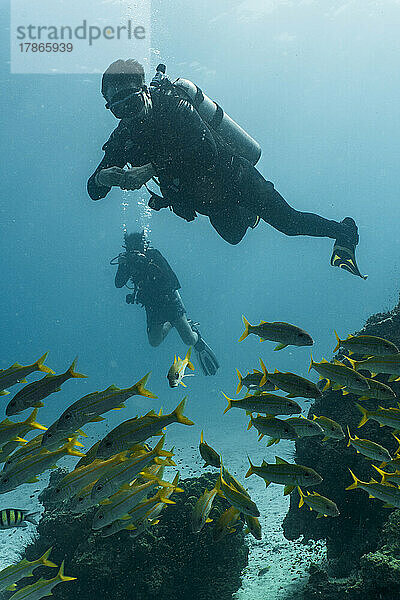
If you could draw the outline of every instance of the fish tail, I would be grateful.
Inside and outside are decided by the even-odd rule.
[[[356,404],[356,405],[363,415],[360,422],[358,426],[358,428],[362,427],[369,419],[368,410],[358,404]]]
[[[243,386],[242,380],[243,378],[239,370],[237,368],[236,370],[239,380],[239,382],[237,387],[236,394],[239,394]]]
[[[75,449],[76,439],[77,438],[73,437],[68,440],[64,447],[66,454],[70,456],[76,456],[82,458],[86,456],[87,455],[81,452],[80,452]]]
[[[222,392],[224,396],[228,401],[228,405],[226,409],[225,409],[223,414],[224,414],[229,410],[232,408],[232,399],[231,399]]]
[[[349,469],[351,475],[353,479],[353,483],[345,489],[348,490],[356,489],[358,487],[358,483],[360,482],[351,470]]]
[[[334,332],[337,342],[337,344],[333,351],[333,352],[337,352],[338,351],[340,347],[341,341],[335,329]]]
[[[33,429],[39,429],[45,431],[47,430],[47,428],[36,421],[36,419],[38,412],[38,408],[35,408],[33,411],[24,422],[26,425]]]
[[[261,387],[266,383],[268,375],[268,373],[265,365],[261,358],[259,358],[263,374],[263,376],[260,382],[259,386]]]
[[[248,455],[249,464],[250,462],[250,467],[245,476],[246,479],[248,477],[255,473],[254,469],[254,465],[253,465],[249,456]]]
[[[165,435],[164,437],[163,435],[157,443],[153,450],[154,453],[159,456],[165,456],[169,457],[174,455],[173,454],[162,450],[165,439]]]
[[[187,362],[187,366],[190,370],[194,371],[195,369],[193,364],[190,360],[192,348],[191,345],[188,349],[187,353],[184,360]]]
[[[386,473],[380,468],[372,464],[372,467],[376,469],[379,474],[381,475],[382,479],[381,483],[383,484],[387,481],[386,480],[388,474]]]
[[[346,358],[350,364],[351,364],[353,369],[356,371],[357,371],[357,361],[354,361],[356,360],[350,358],[347,356]]]
[[[48,559],[49,556],[53,548],[51,547],[44,553],[42,557],[39,558],[37,562],[42,565],[44,566],[51,567],[57,567],[58,569],[58,565],[55,564],[49,560]]]
[[[347,428],[349,439],[347,446],[348,448],[351,444],[351,440],[352,442],[354,438],[351,438],[350,429],[349,431],[349,427],[347,424]]]
[[[173,412],[172,414],[175,418],[178,423],[184,424],[189,426],[194,425],[194,422],[189,419],[185,416],[184,417],[183,412],[185,408],[188,396],[185,396],[183,400],[181,402],[176,408]]]
[[[157,396],[152,393],[152,392],[145,388],[145,386],[150,375],[149,371],[143,378],[133,385],[131,389],[135,389],[137,394],[142,396],[147,397],[154,399],[157,399]]]
[[[87,378],[87,376],[83,374],[79,373],[75,371],[78,357],[76,357],[68,369],[66,374],[67,374],[72,378]]]
[[[304,497],[305,497],[300,487],[298,485],[298,490],[300,498],[299,504],[299,508],[303,506],[304,502]]]
[[[47,366],[43,364],[48,354],[48,352],[47,352],[39,358],[34,364],[36,366],[38,370],[49,374],[54,374],[54,371]]]
[[[38,523],[35,518],[39,513],[40,512],[34,512],[32,513],[28,513],[24,515],[24,520],[30,522],[35,525],[38,525]]]
[[[10,393],[8,390],[1,390],[0,392],[0,396],[6,395]]]
[[[201,433],[200,442],[202,444],[204,442],[203,431],[202,429]]]
[[[243,314],[242,316],[243,321],[245,328],[245,329],[243,333],[239,339],[239,342],[245,339],[249,334],[249,327],[251,327],[250,323],[247,320]]]
[[[75,580],[78,579],[75,577],[64,576],[64,561],[62,561],[62,562],[56,577],[58,580],[63,582]]]
[[[312,368],[314,363],[313,360],[312,352],[310,353],[311,355],[310,363],[309,367],[308,372],[310,372]]]

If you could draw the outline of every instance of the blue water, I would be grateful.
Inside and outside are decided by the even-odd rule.
[[[39,420],[48,425],[76,397],[114,383],[121,387],[131,385],[151,369],[150,389],[157,393],[165,410],[172,410],[184,393],[169,389],[165,376],[175,353],[185,354],[185,348],[174,330],[160,347],[153,350],[147,342],[144,310],[125,304],[125,292],[114,288],[115,269],[108,262],[121,251],[123,224],[133,231],[144,223],[149,227],[151,243],[164,254],[179,277],[189,316],[201,323],[201,331],[220,359],[221,369],[216,377],[204,378],[196,367],[196,376],[189,380],[187,413],[197,424],[191,431],[195,446],[201,429],[219,431],[221,448],[234,427],[244,427],[239,415],[231,416],[227,428],[221,390],[233,395],[237,382],[235,371],[256,367],[261,354],[267,367],[307,374],[310,349],[296,348],[273,353],[273,345],[250,338],[239,344],[242,312],[251,322],[281,320],[302,326],[315,337],[314,357],[330,356],[335,343],[333,328],[342,336],[359,329],[371,313],[389,309],[397,302],[400,251],[398,185],[400,122],[398,114],[400,5],[396,1],[336,0],[330,2],[257,0],[203,0],[199,4],[176,0],[153,3],[152,52],[148,80],[160,59],[167,64],[169,76],[192,79],[260,142],[263,152],[258,167],[293,207],[339,220],[348,215],[355,217],[360,230],[359,269],[369,275],[367,282],[329,265],[332,240],[302,237],[288,238],[263,222],[236,247],[221,240],[204,216],[189,224],[167,210],[147,216],[137,204],[148,196],[141,191],[124,194],[116,187],[103,201],[92,202],[86,194],[86,181],[102,157],[101,147],[118,122],[104,108],[99,75],[10,75],[8,50],[9,4],[1,0],[2,53],[1,70],[2,90],[2,153],[0,250],[2,261],[0,368],[5,368],[15,361],[27,365],[49,349],[48,365],[61,373],[78,354],[78,370],[90,376],[86,382],[66,384],[62,392],[49,398]],[[126,418],[149,406],[146,400],[133,400],[126,412]],[[107,417],[107,424],[118,423],[122,416],[116,412]],[[179,427],[173,435],[179,440]]]

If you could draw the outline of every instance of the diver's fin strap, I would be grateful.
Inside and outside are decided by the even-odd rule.
[[[356,276],[358,276],[365,280],[367,277],[366,275],[362,275],[359,270],[356,262],[355,255],[354,251],[344,246],[340,246],[335,243],[331,259],[331,265],[337,267],[341,268],[347,271]]]

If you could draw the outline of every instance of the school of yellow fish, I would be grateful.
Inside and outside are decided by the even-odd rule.
[[[146,387],[149,373],[129,388],[120,389],[114,385],[86,395],[69,406],[54,423],[47,428],[36,420],[44,399],[59,390],[67,380],[86,377],[76,371],[76,358],[64,373],[58,375],[45,365],[46,353],[31,365],[23,366],[16,363],[0,372],[0,395],[9,394],[8,388],[18,383],[26,383],[26,377],[36,371],[45,372],[44,377],[25,386],[16,393],[5,408],[8,417],[31,408],[31,413],[24,421],[12,421],[6,417],[0,424],[0,461],[4,464],[0,476],[0,494],[11,491],[23,484],[37,482],[39,475],[56,466],[58,461],[65,456],[80,457],[79,463],[57,485],[53,493],[76,514],[97,505],[91,527],[107,537],[125,528],[135,537],[158,523],[164,506],[174,503],[171,494],[182,491],[178,486],[179,472],[169,481],[164,478],[165,469],[174,466],[173,451],[164,450],[164,431],[169,424],[178,423],[190,426],[195,424],[184,415],[186,396],[169,415],[152,410],[123,421],[85,452],[79,438],[85,436],[82,427],[91,422],[102,422],[107,411],[123,409],[127,400],[134,396],[157,399]],[[400,447],[393,455],[377,442],[359,438],[328,417],[314,415],[313,420],[303,417],[301,407],[293,398],[320,398],[323,394],[315,383],[294,373],[268,370],[260,358],[261,369],[243,376],[238,370],[238,394],[246,386],[247,392],[243,398],[229,398],[224,414],[232,408],[241,408],[249,418],[248,429],[255,427],[260,439],[269,436],[267,447],[284,439],[294,440],[304,437],[319,436],[324,441],[339,441],[348,438],[348,444],[367,459],[380,463],[372,466],[381,477],[381,481],[362,482],[350,471],[353,482],[347,490],[359,488],[391,507],[400,507]],[[361,404],[357,404],[361,414],[360,427],[370,419],[393,430],[393,435],[400,445],[400,403],[386,409],[378,405],[381,400],[396,402],[396,395],[388,383],[400,379],[400,352],[394,344],[382,338],[367,335],[349,336],[342,341],[335,331],[337,343],[334,352],[341,348],[360,359],[347,358],[348,365],[338,360],[315,362],[312,354],[309,370],[314,369],[325,383],[324,390],[329,388],[358,396],[359,400],[374,399],[378,402],[377,410],[366,410]],[[245,523],[247,532],[261,540],[260,512],[246,489],[227,469],[220,454],[206,443],[202,431],[199,452],[205,464],[219,470],[217,482],[211,490],[205,490],[194,506],[191,519],[192,532],[198,533],[211,521],[210,514],[216,495],[226,498],[230,506],[213,524],[213,538],[216,542],[235,531],[239,520]],[[276,455],[275,463],[250,464],[245,477],[256,475],[264,480],[267,488],[271,483],[283,485],[285,496],[297,488],[301,506],[306,505],[320,517],[336,517],[340,512],[334,501],[308,489],[321,483],[323,477],[310,467],[288,462]],[[275,351],[290,346],[313,346],[313,338],[300,327],[282,322],[251,324],[243,317],[245,330],[239,341],[251,334],[278,343]],[[48,559],[51,549],[33,563],[25,559],[0,571],[0,590],[15,590],[17,582],[41,565],[57,567]],[[56,584],[75,579],[65,576],[63,562],[56,576],[48,580],[42,579],[13,593],[12,599],[39,599],[49,594]],[[26,526],[33,516],[25,511],[7,508],[0,511],[0,529]],[[193,370],[189,350],[184,360],[175,358],[167,376],[171,388],[182,382],[186,366]],[[378,382],[376,374],[390,375],[387,384]],[[41,432],[29,441],[23,438],[33,429]],[[152,436],[160,438],[152,449],[147,442]],[[358,371],[369,372],[369,378]]]

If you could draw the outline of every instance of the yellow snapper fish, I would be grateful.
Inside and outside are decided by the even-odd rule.
[[[314,383],[294,373],[288,372],[281,372],[275,369],[274,373],[268,373],[265,365],[260,358],[260,361],[264,375],[261,385],[268,380],[275,384],[276,387],[290,394],[286,397],[293,398],[298,397],[319,399],[322,398],[322,393]]]
[[[0,494],[16,489],[20,485],[27,483],[34,483],[38,481],[38,475],[46,471],[51,468],[55,468],[57,461],[66,456],[76,456],[81,457],[85,455],[81,452],[77,451],[75,448],[76,439],[73,438],[58,450],[51,452],[46,452],[33,453],[32,456],[26,456],[22,461],[15,463],[5,472],[0,472]]]
[[[251,499],[248,493],[244,493],[224,480],[223,475],[223,470],[221,467],[220,480],[219,478],[220,485],[220,489],[218,493],[227,499],[230,504],[242,513],[255,517],[259,517],[260,513],[258,507]]]
[[[393,460],[388,450],[382,446],[372,441],[365,439],[360,439],[355,435],[352,439],[350,432],[349,427],[347,427],[349,439],[347,446],[349,447],[350,445],[355,448],[357,452],[373,460],[387,462]]]
[[[173,423],[179,423],[190,426],[195,424],[183,414],[187,400],[186,396],[179,404],[174,411],[166,415],[158,415],[149,413],[141,417],[136,417],[123,422],[106,435],[101,442],[96,453],[98,458],[104,458],[127,449],[134,444],[140,443],[151,437],[158,435],[162,435],[162,430],[167,426]]]
[[[82,489],[90,483],[97,480],[114,465],[126,459],[126,451],[115,455],[107,460],[94,459],[89,465],[85,465],[73,470],[62,478],[53,490],[54,497],[61,501],[65,501],[68,500],[74,496]]]
[[[243,494],[249,498],[250,498],[250,496],[248,492],[240,482],[227,470],[223,464],[221,464],[223,478],[226,483],[231,486],[235,488]]]
[[[324,435],[324,431],[322,427],[315,420],[311,420],[304,417],[305,416],[300,415],[295,417],[290,417],[286,419],[286,423],[289,423],[295,430],[299,438],[307,437],[311,437],[320,435]]]
[[[191,375],[185,375],[185,371],[186,367],[187,367],[193,371],[195,366],[190,362],[191,350],[190,346],[184,359],[174,356],[174,360],[168,372],[167,377],[170,387],[173,388],[177,387],[180,384],[185,387],[186,387],[182,380],[185,376],[186,377]]]
[[[358,373],[353,369],[336,360],[332,364],[324,359],[320,362],[315,362],[311,354],[311,360],[309,370],[314,369],[319,373],[321,379],[328,379],[327,383],[324,388],[332,387],[334,390],[346,387],[359,390],[364,392],[369,390],[369,385],[367,379]]]
[[[248,428],[249,430],[253,425],[259,433],[259,440],[261,440],[265,435],[270,436],[272,441],[268,444],[271,445],[278,442],[282,439],[296,440],[299,436],[294,427],[286,420],[270,416],[264,416],[258,415],[255,417],[251,416]]]
[[[150,372],[129,388],[121,389],[113,385],[109,386],[106,390],[89,394],[78,400],[66,409],[56,422],[51,425],[43,438],[42,445],[50,449],[65,438],[67,434],[70,435],[79,429],[88,422],[99,422],[105,420],[101,415],[111,410],[117,410],[125,407],[124,401],[135,395],[138,395],[155,399],[158,397],[144,387],[149,377]]]
[[[4,462],[3,469],[2,471],[5,472],[13,465],[25,459],[28,455],[31,456],[36,453],[44,451],[41,445],[42,434],[40,434],[21,446],[10,455]],[[76,445],[82,447],[83,445],[76,441]]]
[[[350,388],[346,388],[341,390],[343,395],[351,394],[359,396],[360,401],[371,398],[379,400],[394,400],[396,396],[395,392],[387,385],[375,379],[365,377],[369,385],[369,389],[366,391],[362,391]]]
[[[228,401],[228,405],[224,412],[224,414],[232,408],[240,408],[246,410],[246,415],[254,412],[266,414],[273,416],[282,415],[291,415],[301,413],[301,408],[299,404],[290,398],[264,392],[254,395],[247,394],[244,398],[238,399],[231,399],[222,392],[224,396]]]
[[[322,441],[327,441],[325,440],[332,439],[341,440],[345,438],[345,435],[341,425],[332,419],[324,416],[319,416],[313,415],[313,419],[322,429],[325,435]]]
[[[292,464],[281,458],[276,456],[276,463],[267,463],[264,459],[261,466],[254,466],[249,458],[250,467],[245,477],[255,474],[265,480],[266,488],[272,483],[280,484],[285,486],[284,491],[284,495],[291,493],[297,486],[306,487],[317,485],[322,482],[323,478],[312,468],[296,464]]]
[[[349,469],[351,475],[354,483],[347,487],[346,490],[361,489],[365,491],[369,494],[369,498],[375,498],[385,502],[385,507],[395,507],[400,508],[400,489],[392,485],[379,483],[373,479],[369,482],[363,482],[356,477],[353,472]]]
[[[333,351],[333,352],[337,352],[341,346],[351,354],[355,353],[358,354],[372,356],[379,356],[397,353],[400,352],[396,345],[386,339],[375,336],[365,335],[348,335],[345,340],[340,339],[336,331],[334,331],[337,340],[337,344]]]
[[[264,375],[261,371],[254,369],[252,373],[249,372],[246,376],[242,376],[242,375],[238,369],[235,369],[239,379],[239,382],[237,387],[236,394],[239,394],[244,385],[248,390],[256,391],[272,391],[275,389],[275,385],[271,382],[267,380],[261,387],[260,383]]]
[[[272,322],[260,321],[260,325],[251,325],[247,320],[243,314],[242,316],[243,322],[245,326],[245,330],[239,339],[239,342],[245,339],[250,334],[254,334],[260,337],[260,342],[267,340],[280,343],[273,349],[276,351],[283,349],[289,345],[300,346],[310,346],[314,343],[312,338],[306,331],[301,328],[285,322]]]
[[[247,526],[245,531],[244,532],[245,534],[250,533],[255,539],[260,540],[262,539],[262,530],[261,525],[257,517],[245,514],[244,517],[246,525]]]
[[[232,533],[237,530],[234,527],[239,519],[240,515],[240,511],[235,508],[232,506],[224,511],[215,523],[213,530],[213,541],[216,542],[222,539],[226,534]]]
[[[10,590],[14,590],[16,582],[23,578],[32,576],[35,569],[41,566],[54,567],[58,566],[48,559],[53,548],[49,548],[39,559],[32,561],[28,561],[27,559],[23,559],[17,563],[9,566],[0,571],[0,591]]]
[[[56,576],[48,580],[41,577],[38,581],[19,590],[10,597],[9,600],[39,600],[46,596],[52,595],[53,588],[60,583],[76,580],[76,577],[69,577],[64,575],[64,561],[63,561]]]
[[[376,375],[381,373],[390,375],[388,382],[397,381],[400,377],[400,352],[381,356],[372,356],[364,360],[358,361],[348,358],[354,369],[356,372],[360,369],[367,370],[371,373],[371,377],[375,377]]]
[[[40,380],[30,383],[19,391],[8,404],[6,410],[6,415],[11,416],[17,414],[30,407],[44,407],[43,400],[53,393],[61,390],[61,385],[69,379],[74,378],[84,378],[88,377],[75,371],[77,359],[75,359],[66,372],[58,375],[48,374]]]
[[[298,490],[300,497],[299,508],[303,506],[304,504],[308,506],[310,510],[314,510],[318,513],[317,518],[326,517],[337,517],[340,513],[336,504],[331,500],[321,495],[316,492],[309,493],[308,490],[305,495],[299,486]]]
[[[368,420],[372,419],[379,423],[381,427],[386,426],[396,429],[400,429],[400,410],[397,408],[387,408],[380,407],[376,410],[368,410],[358,404],[356,405],[362,414],[361,420],[358,426],[358,428],[362,427]]]
[[[3,445],[10,441],[24,442],[27,441],[20,437],[23,431],[23,435],[34,429],[38,429],[44,431],[48,428],[36,422],[36,420],[38,409],[34,409],[32,413],[28,416],[26,420],[21,422],[13,422],[7,418],[0,422],[0,446],[5,446]]]
[[[220,456],[215,450],[204,441],[203,432],[201,430],[201,435],[199,447],[199,451],[202,458],[206,463],[202,467],[212,466],[219,469],[221,465]]]
[[[85,511],[94,506],[98,504],[91,499],[91,492],[96,482],[93,481],[80,490],[74,497],[72,497],[68,503],[68,509],[74,514],[83,514]]]
[[[0,530],[8,529],[16,527],[26,527],[28,522],[37,525],[35,518],[38,513],[30,513],[26,510],[16,509],[4,509],[0,511]]]
[[[395,485],[398,486],[400,485],[400,471],[396,470],[396,472],[392,473],[388,473],[384,471],[380,468],[374,465],[372,465],[381,476],[382,478],[381,483],[383,484],[390,483]]]
[[[165,457],[172,458],[173,453],[162,450],[164,442],[164,437],[162,437],[151,452],[145,452],[133,457],[128,457],[122,462],[111,467],[103,476],[99,478],[92,490],[91,499],[95,504],[106,498],[108,498],[119,490],[123,484],[131,482],[152,463],[161,464],[158,457]],[[173,460],[168,462],[169,466],[174,466]]]
[[[218,479],[214,487],[209,491],[206,489],[204,493],[200,497],[197,501],[193,509],[191,517],[191,525],[193,533],[199,533],[202,529],[206,523],[212,522],[212,519],[208,518],[210,513],[214,499],[220,489],[220,480]]]
[[[36,371],[41,371],[47,373],[54,374],[53,370],[43,364],[47,356],[48,352],[47,352],[31,365],[23,366],[18,363],[14,363],[12,366],[4,370],[0,370],[0,395],[10,393],[5,389],[19,383],[26,383],[26,376]]]

